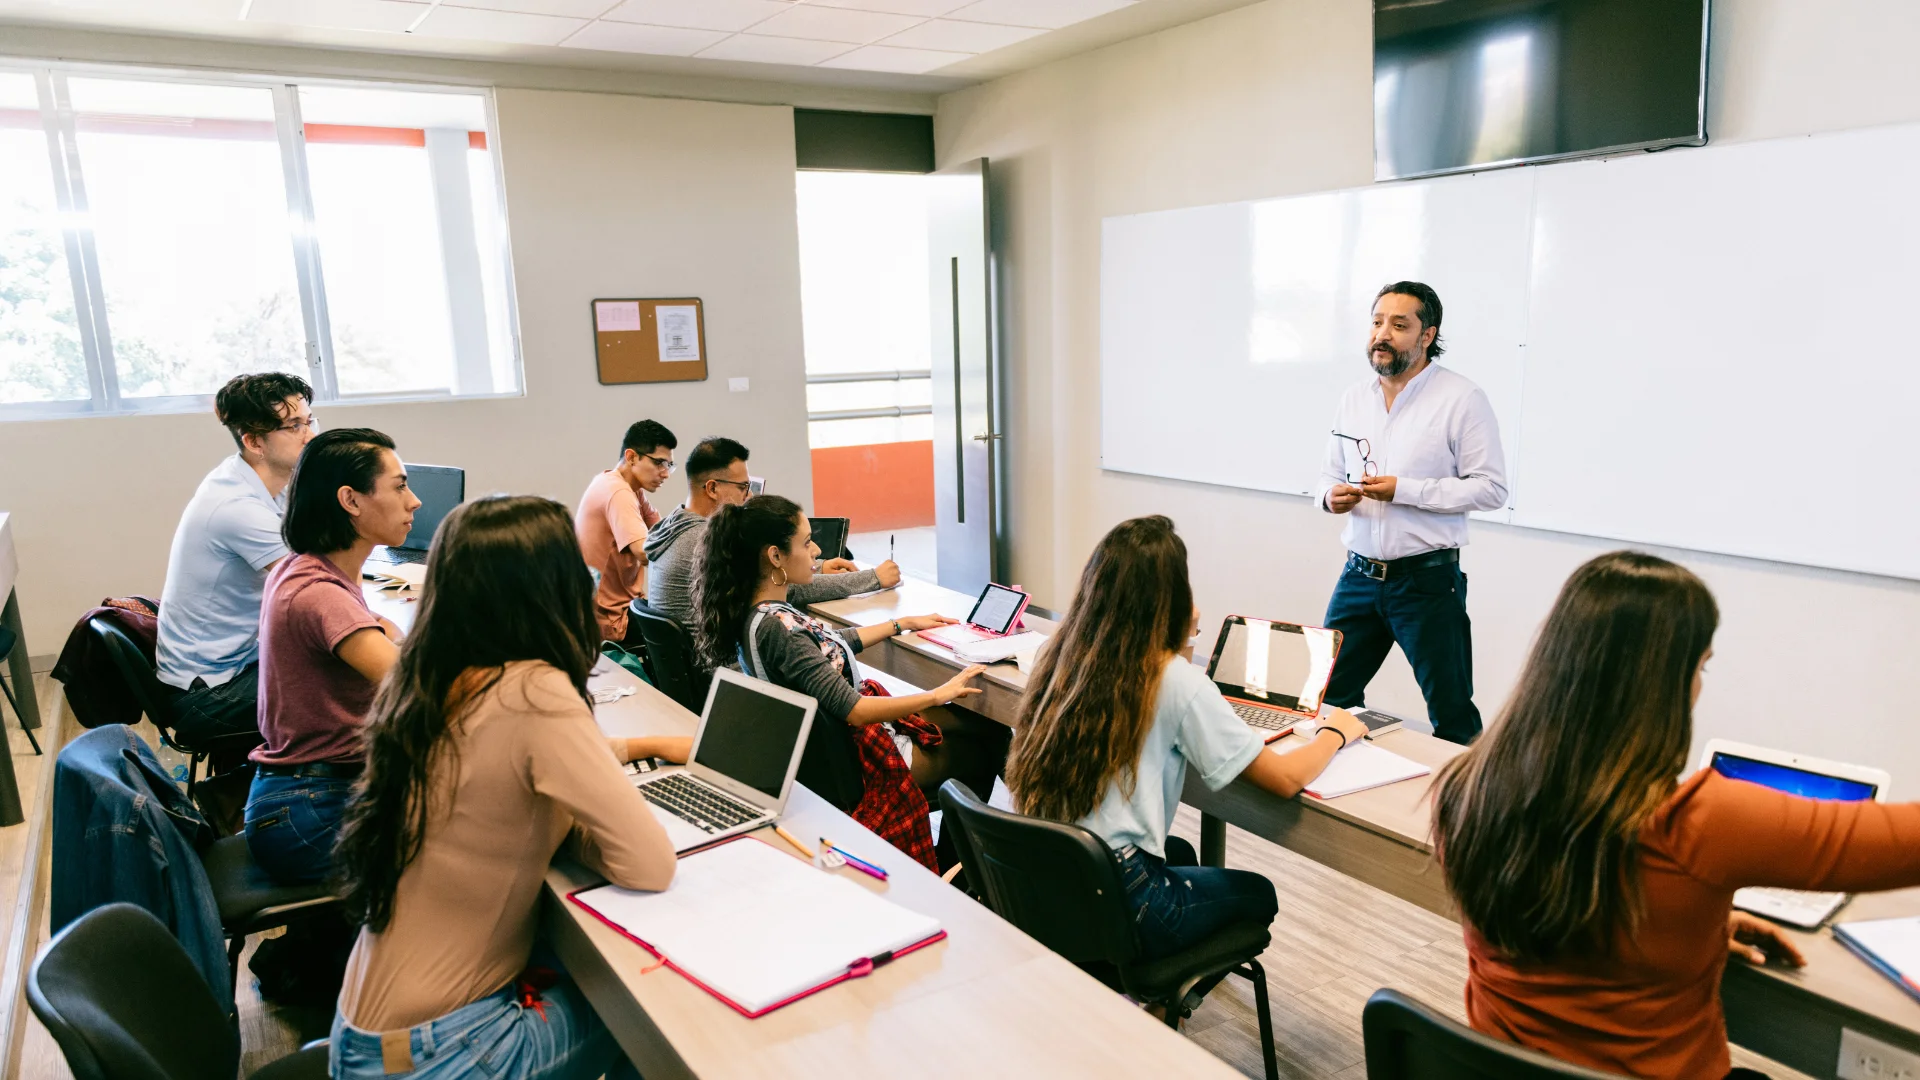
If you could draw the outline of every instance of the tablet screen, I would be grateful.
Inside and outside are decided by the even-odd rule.
[[[1733,755],[1723,752],[1713,754],[1712,767],[1718,772],[1732,779],[1747,781],[1787,793],[1809,798],[1844,801],[1866,801],[1875,798],[1876,787],[1872,784]]]
[[[1024,593],[1004,587],[990,584],[986,588],[969,617],[968,623],[997,634],[1004,634],[1009,631],[1025,597]]]

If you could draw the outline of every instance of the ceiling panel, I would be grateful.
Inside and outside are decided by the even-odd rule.
[[[795,6],[753,27],[757,34],[846,42],[858,44],[871,42],[906,29],[921,20],[911,16],[802,5]]]
[[[316,27],[379,31],[395,33],[403,32],[428,9],[425,4],[401,2],[397,0],[254,0],[247,17],[250,22],[284,23]]]
[[[922,74],[971,57],[970,53],[912,49],[880,45],[873,45],[857,49],[818,65],[822,67],[852,69],[903,74]]]
[[[536,45],[556,45],[588,23],[581,19],[442,6],[434,9],[416,29],[415,34],[439,37]]]
[[[447,6],[588,19],[599,16],[619,0],[446,0]]]
[[[978,0],[952,12],[952,18],[963,20],[1056,29],[1130,6],[1135,0]]]
[[[650,26],[601,20],[590,24],[563,42],[566,47],[617,52],[680,56],[690,56],[729,37],[722,31]]]
[[[847,43],[763,36],[752,34],[735,34],[698,54],[703,58],[801,65],[814,65],[855,48]]]
[[[805,0],[816,6],[835,8],[846,8],[927,17],[943,15],[964,6],[973,0]]]
[[[988,52],[1045,33],[1042,29],[941,19],[933,19],[883,40],[885,45],[966,52],[970,54]]]
[[[787,10],[792,5],[779,0],[626,0],[603,17],[613,20],[662,26],[728,31],[742,30]]]

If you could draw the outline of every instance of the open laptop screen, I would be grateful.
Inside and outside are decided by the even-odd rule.
[[[699,739],[691,760],[776,799],[780,797],[807,714],[805,708],[758,691],[752,686],[726,679],[717,678]]]
[[[464,472],[462,468],[406,463],[408,487],[421,501],[421,505],[415,512],[413,524],[402,548],[423,551],[429,548],[433,537],[443,519],[464,500]]]
[[[1738,756],[1723,751],[1714,753],[1711,764],[1715,770],[1728,778],[1750,782],[1790,794],[1817,799],[1845,801],[1867,801],[1875,798],[1878,789],[1873,784]]]
[[[1208,672],[1223,694],[1297,711],[1317,713],[1328,682],[1336,653],[1336,634],[1332,630],[1232,616],[1224,623]]]

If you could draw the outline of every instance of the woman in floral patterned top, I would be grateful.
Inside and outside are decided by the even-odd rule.
[[[937,868],[924,787],[937,786],[947,765],[942,729],[917,714],[982,693],[970,684],[983,668],[971,666],[932,691],[891,698],[870,683],[864,691],[853,655],[887,638],[955,621],[939,615],[921,615],[855,629],[837,629],[786,602],[788,584],[808,583],[818,550],[812,543],[808,520],[798,505],[783,497],[764,495],[717,511],[709,525],[695,588],[696,636],[704,661],[713,667],[736,666],[748,674],[814,697],[820,705],[796,778],[870,829],[931,868]]]

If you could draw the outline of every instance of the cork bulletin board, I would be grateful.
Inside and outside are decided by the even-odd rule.
[[[676,381],[702,381],[708,377],[702,301],[697,298],[656,299],[600,298],[591,303],[599,382],[604,385]]]

